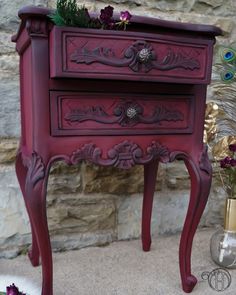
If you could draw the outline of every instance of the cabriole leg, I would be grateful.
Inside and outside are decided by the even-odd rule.
[[[193,238],[205,207],[207,202],[210,189],[212,176],[212,172],[211,165],[208,158],[206,148],[202,154],[200,160],[195,160],[190,157],[184,157],[184,161],[189,172],[191,180],[191,191],[189,204],[187,214],[185,221],[184,226],[181,237],[180,243],[179,256],[180,270],[183,290],[187,293],[190,293],[193,289],[197,282],[197,279],[191,273],[191,255]]]
[[[28,206],[28,202],[26,200],[26,193],[25,189],[27,172],[28,168],[23,164],[22,157],[21,153],[18,153],[16,159],[16,165],[15,163],[16,169],[16,173],[24,199],[27,211],[30,221],[31,230],[32,236],[32,242],[31,249],[29,249],[28,255],[32,265],[34,266],[38,266],[39,264],[39,249],[36,236],[35,233],[31,216],[29,210]]]
[[[52,257],[50,240],[47,222],[46,209],[46,191],[48,175],[48,169],[46,169],[47,163],[43,164],[42,158],[35,152],[30,156],[21,155],[21,160],[18,154],[16,166],[18,178],[21,186],[30,220],[32,229],[32,243],[33,241],[32,249],[29,255],[33,264],[38,264],[38,258],[40,252],[42,267],[42,275],[43,279],[42,288],[42,295],[52,295],[53,293],[52,261]]]

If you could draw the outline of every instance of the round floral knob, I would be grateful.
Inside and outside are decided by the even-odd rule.
[[[138,112],[138,110],[134,107],[128,107],[128,109],[126,111],[126,116],[131,119],[137,116]]]
[[[150,49],[146,48],[143,48],[143,49],[139,51],[138,56],[139,61],[142,63],[146,63],[150,60],[151,56],[151,52]]]

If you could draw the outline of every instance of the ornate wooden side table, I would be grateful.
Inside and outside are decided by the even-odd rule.
[[[21,115],[22,136],[16,162],[16,171],[30,219],[32,234],[32,247],[29,253],[29,258],[34,266],[38,265],[41,255],[43,281],[42,295],[53,295],[52,278],[52,255],[46,215],[46,189],[50,167],[54,161],[63,160],[69,164],[77,164],[84,160],[103,166],[113,166],[123,169],[128,169],[137,164],[144,165],[144,191],[142,225],[142,241],[144,251],[149,251],[151,243],[150,226],[155,181],[159,162],[170,162],[178,158],[185,162],[191,178],[191,190],[189,206],[181,238],[179,256],[182,284],[184,292],[191,292],[197,281],[191,273],[191,251],[193,238],[208,198],[212,173],[206,149],[203,144],[203,135],[206,89],[210,81],[212,62],[212,53],[215,36],[221,34],[221,30],[212,26],[177,23],[150,18],[134,16],[128,31],[115,31],[52,26],[47,16],[50,12],[47,8],[25,7],[19,13],[21,24],[18,32],[13,38],[20,57]]]

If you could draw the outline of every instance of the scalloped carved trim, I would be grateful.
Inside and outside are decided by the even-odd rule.
[[[32,156],[27,156],[22,153],[22,155],[23,165],[28,168],[26,180],[26,187],[27,185],[31,185],[34,187],[40,180],[44,178],[45,174],[45,166],[43,162],[41,157],[35,152],[34,152],[30,155]]]
[[[117,58],[115,52],[111,48],[97,47],[92,50],[85,47],[77,49],[75,51],[70,57],[71,62],[79,63],[83,64],[84,63],[88,65],[97,62],[106,65],[117,67],[129,67],[132,71],[137,72],[141,71],[148,72],[153,69],[165,71],[171,70],[177,68],[182,68],[188,70],[194,70],[200,68],[200,62],[194,56],[192,51],[187,53],[179,51],[175,52],[172,48],[169,48],[166,54],[162,60],[158,60],[158,54],[154,51],[152,45],[145,41],[138,40],[125,50],[123,58]]]
[[[164,146],[157,142],[153,141],[151,145],[147,147],[146,153],[145,154],[139,145],[130,141],[124,141],[118,144],[117,144],[107,152],[107,157],[102,159],[102,150],[93,143],[86,144],[81,147],[74,152],[73,153],[70,159],[72,164],[76,164],[84,160],[100,165],[105,166],[112,166],[117,167],[123,169],[128,169],[132,167],[137,164],[145,164],[155,159],[157,159],[162,162],[169,162],[169,150]]]

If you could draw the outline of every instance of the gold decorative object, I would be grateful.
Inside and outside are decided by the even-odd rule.
[[[217,127],[216,120],[219,113],[219,108],[217,104],[213,102],[210,102],[206,104],[205,118],[204,131],[204,143],[208,144],[215,139],[217,132]]]
[[[225,212],[224,225],[224,229],[227,231],[236,232],[236,199],[232,198],[228,198],[226,201]]]
[[[212,154],[215,160],[218,161],[223,159],[226,157],[231,155],[231,153],[229,150],[229,145],[234,144],[236,144],[236,136],[225,136],[214,145],[212,149]]]

